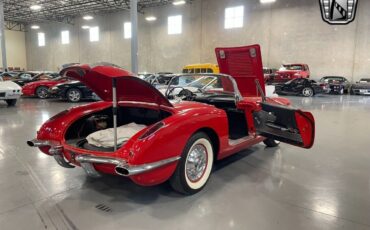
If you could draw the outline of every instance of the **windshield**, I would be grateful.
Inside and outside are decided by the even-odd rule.
[[[282,65],[279,70],[281,71],[290,70],[303,70],[303,66],[301,65]]]
[[[167,88],[173,88],[178,87],[190,90],[194,93],[198,92],[207,93],[205,92],[211,93],[209,92],[216,93],[225,93],[230,94],[230,93],[234,94],[235,92],[234,88],[234,84],[229,76],[225,75],[193,75],[180,75],[173,78]]]
[[[65,77],[59,76],[61,77],[57,77],[52,79],[53,81],[57,81],[62,80],[67,78]]]
[[[344,79],[341,77],[325,77],[321,79],[320,82],[330,83],[335,82],[344,82]]]
[[[363,83],[370,83],[370,78],[364,78],[360,79],[360,82]]]

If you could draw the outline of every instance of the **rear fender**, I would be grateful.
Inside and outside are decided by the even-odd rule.
[[[220,149],[227,145],[228,131],[228,125],[225,111],[215,108],[211,112],[209,108],[205,110],[200,109],[193,110],[180,114],[176,114],[164,120],[165,126],[146,138],[140,139],[140,135],[136,135],[129,141],[134,141],[130,149],[130,157],[127,161],[133,165],[138,165],[153,162],[178,156],[181,156],[185,146],[190,137],[199,130],[206,128],[212,129],[218,136],[220,145]],[[150,185],[162,183],[170,178],[177,166],[177,161],[166,166],[143,174],[132,176],[131,179],[136,183],[143,185]]]

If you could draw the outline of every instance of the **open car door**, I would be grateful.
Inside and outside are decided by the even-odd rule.
[[[310,148],[313,146],[315,134],[315,123],[313,115],[310,113],[299,110],[289,107],[262,102],[261,105],[261,110],[253,113],[254,119],[254,123],[256,130],[257,134],[265,137],[274,139],[279,141],[298,146],[304,148]]]

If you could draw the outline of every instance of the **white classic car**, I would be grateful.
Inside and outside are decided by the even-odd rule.
[[[9,106],[14,106],[22,94],[22,88],[17,84],[11,81],[3,81],[3,80],[0,76],[0,100],[5,100],[5,101],[8,105]]]

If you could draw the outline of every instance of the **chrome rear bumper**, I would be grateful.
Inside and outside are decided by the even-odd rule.
[[[115,165],[115,170],[116,174],[127,177],[143,173],[149,171],[153,170],[176,161],[180,159],[180,157],[174,157],[150,163],[138,165],[129,165],[125,160],[117,158],[101,157],[94,156],[90,155],[79,155],[74,159],[79,162],[84,169],[86,173],[92,176],[98,176],[98,173],[91,164],[110,164]]]
[[[83,154],[75,156],[75,161],[79,163],[88,175],[94,177],[99,177],[102,175],[94,168],[93,164],[109,164],[115,166],[115,173],[119,175],[127,177],[147,172],[166,165],[179,160],[181,156],[173,157],[154,162],[138,165],[132,165],[128,164],[125,160],[120,158],[104,157],[95,156],[88,154]],[[26,142],[30,147],[37,147],[50,146],[49,154],[54,157],[58,164],[63,167],[70,168],[74,168],[74,166],[64,158],[63,151],[63,147],[58,145],[54,145],[48,141],[34,139]]]

